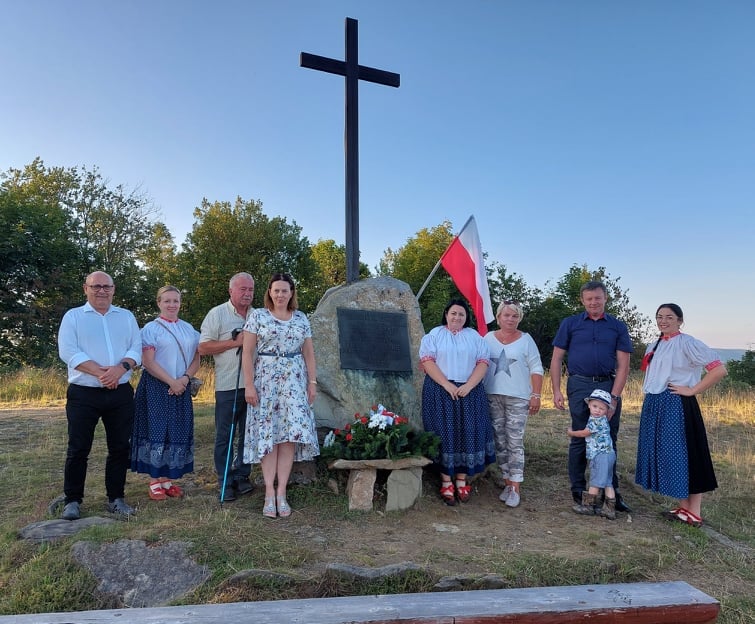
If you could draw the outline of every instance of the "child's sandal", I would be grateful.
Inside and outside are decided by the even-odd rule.
[[[451,506],[455,505],[455,499],[454,486],[451,481],[443,481],[440,489],[440,493],[441,497],[447,505]]]

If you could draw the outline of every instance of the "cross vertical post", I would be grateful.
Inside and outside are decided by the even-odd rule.
[[[399,87],[401,75],[385,71],[359,65],[358,60],[358,21],[352,18],[346,18],[345,31],[345,62],[320,56],[302,52],[300,56],[300,66],[343,76],[345,77],[345,189],[346,283],[351,283],[359,280],[359,170],[358,137],[358,81],[364,80],[388,86]]]

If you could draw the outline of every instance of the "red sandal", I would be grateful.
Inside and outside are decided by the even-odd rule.
[[[446,504],[450,506],[456,505],[455,504],[454,484],[450,481],[443,481],[440,489],[440,493],[441,497]]]
[[[184,493],[182,489],[175,484],[171,484],[168,488],[163,488],[165,493],[168,497],[177,498],[183,497]]]
[[[166,500],[167,496],[160,482],[154,482],[149,485],[149,498],[153,500]]]
[[[470,500],[471,492],[471,486],[468,485],[465,480],[456,480],[456,495],[461,502],[464,503],[468,502]]]
[[[687,509],[679,507],[668,512],[663,512],[663,517],[667,519],[667,520],[681,522],[693,527],[700,528],[703,524],[703,519]]]

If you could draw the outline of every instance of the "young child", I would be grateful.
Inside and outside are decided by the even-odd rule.
[[[616,460],[616,455],[610,435],[610,430],[607,416],[611,402],[611,395],[603,390],[597,389],[585,400],[589,407],[590,415],[585,429],[577,431],[568,428],[567,432],[570,437],[586,437],[586,456],[589,461],[590,469],[590,486],[588,491],[583,492],[581,504],[574,505],[573,509],[576,513],[586,515],[598,514],[613,521],[616,517],[615,512],[615,491],[612,485],[613,468]],[[605,491],[604,503],[601,510],[597,513],[594,507],[601,488]]]

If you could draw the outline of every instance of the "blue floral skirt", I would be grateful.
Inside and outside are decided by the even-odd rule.
[[[470,476],[484,471],[486,466],[495,462],[495,450],[493,432],[489,416],[487,395],[481,382],[465,397],[455,400],[438,384],[426,375],[423,387],[422,398],[422,415],[424,429],[435,433],[441,437],[440,454],[437,462],[442,473],[452,476],[459,474],[466,474]]]
[[[646,394],[641,413],[635,478],[635,482],[648,490],[679,499],[686,499],[689,495],[712,491],[718,487],[709,449],[706,432],[699,405],[695,397],[676,396],[667,390],[659,394]]]
[[[171,479],[178,478],[194,470],[194,420],[192,400],[188,389],[180,396],[168,395],[169,386],[143,370],[135,395],[135,414],[131,448],[131,468],[133,472],[148,474],[153,478],[166,477]]]

